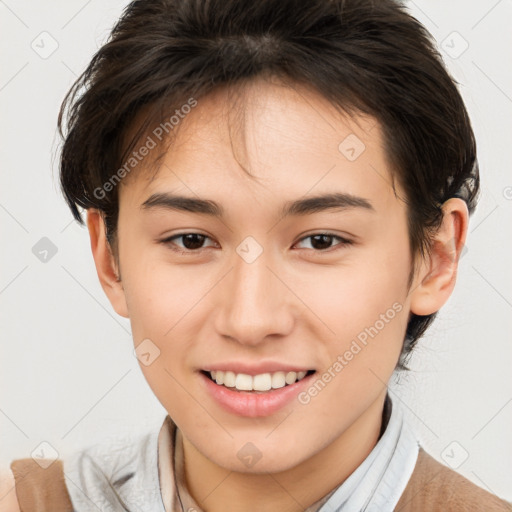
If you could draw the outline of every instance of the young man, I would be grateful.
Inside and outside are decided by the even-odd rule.
[[[399,510],[511,510],[510,505],[435,461],[421,449],[398,404],[389,397],[386,386],[396,366],[403,367],[408,355],[453,290],[459,257],[479,189],[475,142],[464,104],[424,28],[395,1],[261,1],[134,1],[67,98],[58,123],[68,122],[61,162],[63,192],[77,220],[82,221],[79,206],[86,209],[92,251],[100,282],[116,313],[130,319],[135,347],[146,379],[168,414],[160,430],[118,450],[89,448],[44,470],[32,459],[11,463],[11,510],[35,510],[262,511]]]

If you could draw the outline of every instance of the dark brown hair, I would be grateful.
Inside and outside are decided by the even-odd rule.
[[[169,114],[192,99],[196,102],[219,86],[241,87],[256,77],[265,75],[278,77],[290,84],[303,84],[315,90],[346,113],[373,115],[382,125],[387,157],[406,197],[411,254],[425,256],[431,249],[431,236],[441,226],[443,202],[452,197],[460,197],[466,201],[470,215],[475,208],[479,189],[479,177],[474,136],[468,115],[455,81],[447,72],[432,36],[397,0],[137,0],[130,3],[113,29],[108,42],[100,48],[64,99],[58,118],[59,131],[64,140],[60,162],[61,187],[76,220],[83,224],[79,208],[98,208],[103,214],[109,241],[114,247],[118,212],[118,189],[112,186],[109,193],[97,194],[121,167],[144,132],[169,118]],[[411,350],[435,317],[436,313],[426,316],[410,315],[399,368],[403,368]],[[132,129],[135,116],[146,112],[134,136],[126,144],[127,129]]]

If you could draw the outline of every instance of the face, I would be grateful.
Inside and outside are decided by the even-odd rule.
[[[236,116],[228,110],[226,90],[219,90],[199,102],[185,118],[155,177],[135,173],[119,190],[118,250],[124,299],[136,346],[148,353],[140,367],[153,391],[178,426],[185,438],[210,461],[232,471],[253,471],[242,459],[247,455],[262,455],[254,471],[281,471],[301,463],[341,437],[380,396],[398,360],[410,310],[407,282],[411,266],[405,204],[394,193],[379,124],[372,118],[358,117],[356,122],[340,115],[325,99],[309,90],[260,80],[248,87],[243,98],[244,116]],[[234,385],[258,390],[235,391]],[[222,383],[214,384],[210,372]],[[312,198],[329,196],[316,203]]]

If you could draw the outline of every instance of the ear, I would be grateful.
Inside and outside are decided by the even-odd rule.
[[[104,221],[100,212],[95,209],[87,209],[87,225],[89,233],[92,252],[98,276],[103,289],[114,309],[120,315],[129,318],[124,289],[120,277],[120,271],[112,252],[111,246],[107,240]]]
[[[424,316],[437,312],[446,302],[450,296],[455,285],[458,262],[465,244],[467,232],[469,215],[466,203],[460,198],[451,198],[442,205],[443,215],[443,221],[433,240],[432,253],[426,260],[422,260],[417,276],[411,288],[411,312],[417,315]]]

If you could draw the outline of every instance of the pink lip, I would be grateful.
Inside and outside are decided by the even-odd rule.
[[[253,376],[255,375],[267,373],[273,373],[279,371],[288,372],[295,371],[293,372],[308,371],[314,369],[310,367],[308,368],[290,365],[289,364],[269,361],[267,362],[262,362],[258,364],[249,364],[242,362],[229,362],[214,364],[209,364],[201,369],[208,372],[220,370],[223,371],[231,371],[237,374],[241,373]]]
[[[221,385],[217,384],[201,372],[198,372],[203,384],[210,395],[223,409],[231,413],[247,417],[254,417],[269,416],[293,401],[296,396],[309,385],[311,377],[315,375],[314,373],[293,384],[277,389],[272,389],[266,392],[259,393],[239,391],[234,391]]]

